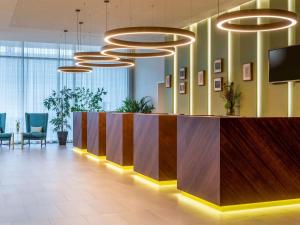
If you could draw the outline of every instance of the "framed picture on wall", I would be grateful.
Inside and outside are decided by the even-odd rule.
[[[223,78],[221,77],[219,78],[215,78],[214,81],[214,91],[218,92],[223,90]]]
[[[197,79],[198,77],[197,82],[198,86],[204,86],[205,84],[205,71],[203,70],[198,72],[198,76]]]
[[[179,87],[179,94],[186,94],[186,82],[180,82]]]
[[[165,78],[165,87],[167,88],[171,88],[172,86],[172,75],[167,75]]]
[[[223,59],[218,59],[214,61],[214,73],[216,74],[224,72],[223,71]]]
[[[252,81],[253,79],[253,63],[251,62],[252,63],[243,64],[243,81]]]
[[[187,79],[187,67],[182,67],[184,68],[180,68],[179,73],[179,78],[180,80],[184,80]]]

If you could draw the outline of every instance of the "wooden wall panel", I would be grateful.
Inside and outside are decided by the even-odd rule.
[[[106,113],[102,112],[89,112],[87,115],[87,151],[97,156],[105,156],[106,154]]]
[[[181,190],[221,206],[252,203],[281,200],[300,198],[300,118],[237,118],[215,117],[186,117],[182,116],[178,118],[178,188]]]
[[[82,149],[87,149],[87,112],[74,112],[73,115],[73,146]]]
[[[159,118],[160,117],[156,116],[137,114],[134,117],[134,125],[135,123],[134,132],[134,170],[137,172],[157,180],[159,180],[159,169],[158,160],[159,144],[158,146],[159,138],[158,140],[159,134]]]
[[[159,180],[173,180],[177,179],[177,116],[167,115],[160,115],[159,118]]]
[[[178,189],[199,197],[213,203],[220,204],[220,134],[219,130],[220,126],[218,119],[208,118],[178,116],[178,135],[177,139],[178,141],[177,148],[178,146],[177,157],[177,183]]]
[[[123,166],[131,166],[133,163],[133,114],[129,113],[107,113],[106,130],[106,154],[108,160],[114,162]]]
[[[177,158],[177,116],[172,115],[152,114],[136,114],[134,117],[134,170],[137,172],[159,181],[175,180],[177,176],[176,162]]]
[[[221,119],[221,193],[221,205],[248,203],[299,198],[300,194],[300,118],[266,118],[262,119],[254,118],[243,118],[227,119]]]

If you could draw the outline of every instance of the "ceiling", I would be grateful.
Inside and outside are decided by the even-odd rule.
[[[63,30],[67,28],[70,32],[67,41],[75,43],[76,38],[76,18],[75,9],[81,9],[80,20],[84,21],[83,29],[83,44],[91,44],[102,45],[103,34],[105,31],[105,4],[103,0],[0,0],[0,39],[29,41],[46,42],[59,42],[63,40]],[[217,13],[217,0],[110,0],[108,7],[108,29],[126,26],[137,26],[144,25],[164,26],[183,27],[194,22],[200,21]],[[220,0],[220,10],[225,11],[250,0]]]

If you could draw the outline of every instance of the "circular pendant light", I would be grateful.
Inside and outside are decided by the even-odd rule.
[[[117,61],[112,61],[108,63],[91,61],[77,61],[76,65],[84,67],[93,67],[110,68],[126,68],[135,66],[135,63],[133,61],[126,59],[121,59]]]
[[[146,58],[165,57],[170,56],[175,54],[175,49],[174,47],[170,48],[159,48],[151,49],[151,52],[133,52],[136,50],[144,50],[140,48],[139,49],[127,47],[112,45],[107,45],[103,47],[101,52],[103,55],[117,57],[136,58]],[[131,50],[131,52],[120,52],[120,50]],[[148,47],[147,50],[149,51]]]
[[[158,27],[147,26],[143,27],[129,27],[113,29],[106,32],[104,40],[110,44],[127,47],[136,48],[141,48],[150,49],[157,48],[162,49],[160,48],[176,47],[183,46],[191,44],[195,41],[195,33],[188,30],[176,28],[166,27]],[[179,39],[172,41],[155,42],[139,41],[132,41],[121,39],[126,36],[129,37],[136,35],[143,35],[147,36],[152,35],[176,35]]]
[[[112,61],[116,61],[119,60],[119,57],[112,56],[108,56],[100,53],[101,52],[78,52],[74,54],[74,59],[78,61],[100,61],[98,62],[104,61],[108,62]]]
[[[57,68],[57,71],[63,73],[81,73],[92,72],[93,69],[91,67],[75,66],[62,66]],[[64,52],[65,50],[65,55],[66,57],[66,52],[67,34],[68,30],[64,30],[65,42],[65,47]]]
[[[277,30],[286,29],[293,26],[297,24],[297,14],[289,11],[277,9],[250,9],[248,10],[244,10],[231,12],[223,14],[217,17],[217,27],[223,30],[237,32],[258,32],[273,31]],[[258,18],[275,19],[275,22],[271,22],[259,24],[250,25],[242,24],[237,24],[231,23],[238,20],[243,21],[241,20],[250,19],[252,18],[256,19]]]
[[[79,61],[100,62],[109,62],[116,61],[120,59],[119,57],[111,56],[107,56],[102,54],[98,51],[99,52],[96,52],[92,51],[94,52],[76,52],[74,55],[74,60]],[[105,19],[106,23],[106,29],[107,31],[108,21],[108,6],[109,0],[104,0],[106,11],[105,15],[106,15]],[[79,28],[80,32],[79,37],[80,43],[81,41],[81,27],[83,24],[83,22],[79,22]]]
[[[64,73],[79,73],[88,72],[92,72],[93,69],[91,67],[83,66],[61,66],[63,67],[58,67],[58,71]]]

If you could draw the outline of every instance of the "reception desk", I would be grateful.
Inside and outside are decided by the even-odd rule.
[[[87,112],[74,112],[73,115],[73,146],[82,149],[87,149]]]
[[[106,152],[107,160],[122,166],[133,166],[133,113],[107,113],[106,130],[106,145],[107,149]]]
[[[218,206],[225,206],[241,204],[265,202],[300,198],[300,118],[247,118],[180,116],[178,118],[178,156],[177,178],[178,189],[184,192],[192,195]]]
[[[92,154],[98,156],[105,156],[106,154],[106,113],[104,112],[88,112],[87,115],[87,151]]]
[[[134,114],[134,171],[158,181],[163,181],[176,180],[177,172],[176,162],[177,160],[177,116],[164,114]]]

